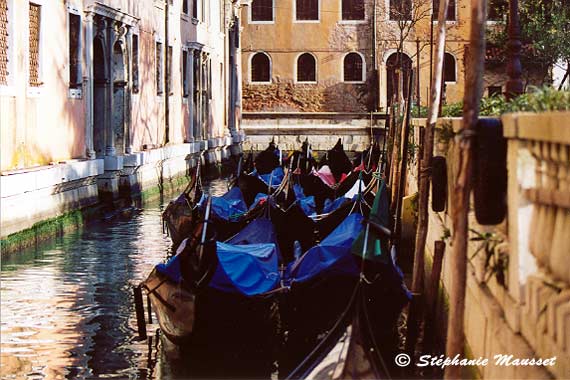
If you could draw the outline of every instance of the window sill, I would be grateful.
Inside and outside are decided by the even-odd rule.
[[[273,21],[249,21],[249,24],[254,25],[270,25],[275,24],[275,23],[274,19]]]
[[[260,82],[254,81],[252,81],[248,84],[255,85],[269,85],[273,83],[270,81],[263,82],[259,81]]]
[[[363,81],[344,81],[341,83],[348,84],[364,84],[367,82]]]
[[[82,92],[81,88],[69,88],[68,93],[68,98],[71,99],[82,99]]]
[[[302,85],[316,85],[319,83],[316,81],[296,81],[293,83],[297,84]]]
[[[340,20],[339,19],[338,24],[351,25],[365,24],[369,22],[368,20],[364,19],[362,20]]]
[[[16,95],[16,89],[14,86],[10,85],[0,85],[0,96],[9,97],[15,97]]]
[[[183,97],[182,100],[182,104],[188,104],[188,97]]]
[[[190,21],[190,17],[189,15],[185,13],[181,13],[180,16],[181,20],[188,21]]]
[[[34,86],[28,86],[27,89],[27,96],[30,98],[34,98],[42,96],[44,91],[44,85],[36,87]]]
[[[321,22],[320,20],[293,20],[293,23],[298,24],[305,24],[303,23],[312,24],[317,24]]]

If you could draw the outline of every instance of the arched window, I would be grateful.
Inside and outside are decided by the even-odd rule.
[[[313,55],[308,53],[304,53],[299,56],[297,60],[297,82],[316,82],[316,61]]]
[[[455,59],[453,55],[449,53],[445,53],[444,60],[444,81],[447,82],[456,82],[456,63]]]
[[[343,74],[345,82],[364,82],[364,64],[362,56],[357,53],[353,52],[346,55],[344,59],[343,66]]]
[[[365,20],[365,15],[364,0],[342,0],[342,20]]]
[[[251,60],[251,82],[270,82],[271,75],[270,60],[269,56],[264,53],[259,52],[254,55]]]

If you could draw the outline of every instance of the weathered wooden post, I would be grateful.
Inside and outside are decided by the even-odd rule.
[[[521,57],[521,51],[522,47],[520,25],[520,20],[518,8],[518,0],[509,0],[509,13],[508,36],[509,37],[507,45],[508,51],[508,55],[507,72],[509,79],[506,84],[506,96],[509,100],[523,93],[524,88],[521,77],[522,73]]]
[[[457,161],[457,173],[453,184],[451,213],[453,224],[453,234],[451,259],[451,283],[449,305],[450,303],[446,351],[447,357],[463,356],[465,339],[464,334],[464,321],[466,286],[468,235],[468,216],[473,162],[472,148],[478,116],[483,87],[485,43],[486,0],[472,0],[471,5],[471,26],[469,51],[464,93],[463,122],[462,130],[457,135],[458,152]],[[462,370],[461,366],[450,366],[445,368],[444,379],[460,379]]]
[[[416,236],[412,285],[413,298],[408,321],[408,328],[406,350],[411,353],[417,337],[417,323],[420,319],[419,314],[420,299],[423,291],[424,257],[428,226],[428,204],[430,187],[431,165],[433,151],[435,127],[437,120],[442,87],[444,54],[446,33],[446,19],[449,0],[440,0],[439,4],[437,38],[436,45],[435,64],[433,68],[430,99],[427,124],[424,132],[421,163],[421,169],[419,173],[420,181],[419,185],[418,226]]]

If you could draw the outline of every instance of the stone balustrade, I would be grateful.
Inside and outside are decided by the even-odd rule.
[[[557,356],[558,364],[550,370],[557,378],[567,378],[570,374],[570,112],[553,112],[537,114],[512,114],[503,117],[504,133],[509,142],[509,170],[512,178],[509,182],[509,238],[511,245],[510,253],[519,267],[514,279],[521,289],[519,302],[522,306],[520,321],[521,333],[540,356]]]

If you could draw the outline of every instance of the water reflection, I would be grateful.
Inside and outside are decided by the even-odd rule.
[[[155,335],[144,341],[137,341],[136,321],[132,299],[132,287],[144,279],[154,265],[167,257],[171,241],[162,232],[160,202],[155,202],[88,226],[49,243],[3,258],[1,267],[0,310],[0,376],[5,379],[143,378],[148,379],[187,377],[188,373],[184,370],[173,369],[163,341]],[[220,194],[227,190],[226,180],[216,180],[209,185],[213,193]],[[158,325],[147,325],[149,332],[157,330]]]

